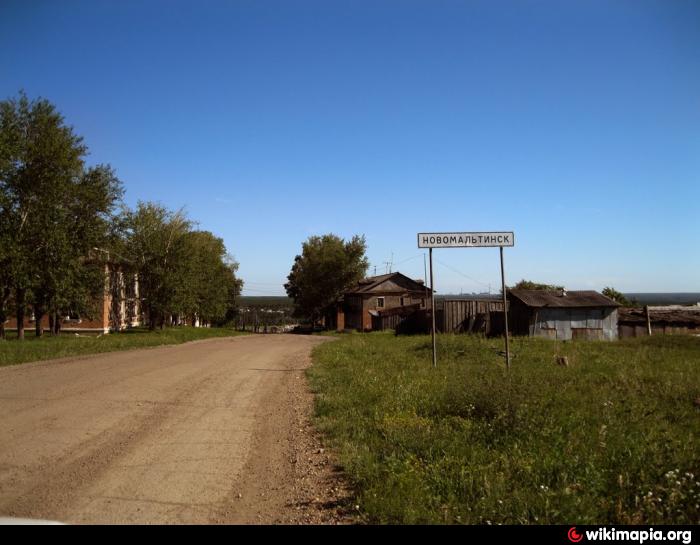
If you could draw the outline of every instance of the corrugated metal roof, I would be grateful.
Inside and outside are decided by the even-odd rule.
[[[582,291],[538,290],[510,289],[507,294],[518,299],[528,306],[537,308],[548,307],[570,308],[577,307],[616,307],[620,306],[614,301],[598,292],[591,290]]]

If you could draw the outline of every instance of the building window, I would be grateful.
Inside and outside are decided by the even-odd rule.
[[[405,305],[405,299],[406,298],[402,297],[400,299],[400,305],[403,306]]]
[[[384,308],[384,297],[378,297],[377,300],[377,308]]]

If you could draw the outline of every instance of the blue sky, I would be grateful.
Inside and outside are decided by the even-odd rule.
[[[415,234],[421,231],[514,230],[517,246],[506,251],[507,282],[523,278],[564,284],[570,289],[600,289],[609,284],[622,291],[700,291],[700,1],[592,1],[293,1],[89,1],[33,2],[4,0],[0,5],[0,99],[16,95],[20,88],[53,101],[91,149],[90,161],[112,163],[126,187],[128,204],[154,199],[172,208],[184,207],[200,225],[224,238],[251,295],[278,294],[302,241],[312,234],[366,235],[370,262],[382,273],[393,253],[394,269],[421,278],[425,269]],[[435,250],[436,288],[440,293],[499,289],[498,249]]]

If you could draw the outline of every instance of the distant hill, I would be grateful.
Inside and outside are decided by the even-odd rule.
[[[436,294],[435,297],[438,300],[447,299],[451,300],[468,299],[466,300],[475,299],[495,299],[493,300],[501,299],[500,293],[472,293],[470,294]]]
[[[666,305],[677,304],[681,305],[688,304],[694,304],[700,301],[700,293],[696,292],[686,292],[682,293],[623,293],[630,301],[636,301],[641,305]]]

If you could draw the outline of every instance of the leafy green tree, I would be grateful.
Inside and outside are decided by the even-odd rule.
[[[87,259],[94,247],[101,247],[107,242],[110,224],[116,203],[120,200],[122,192],[121,184],[109,166],[99,165],[86,170],[70,184],[66,186],[62,199],[58,204],[58,211],[52,212],[54,229],[50,231],[43,244],[37,250],[39,259],[47,266],[39,273],[33,295],[38,335],[41,331],[39,325],[43,312],[50,312],[53,318],[51,322],[56,331],[60,325],[60,317],[70,312],[89,316],[95,309],[94,302],[104,293],[105,275],[103,264]]]
[[[513,286],[513,289],[536,290],[563,290],[565,287],[557,285],[552,285],[541,283],[534,282],[529,280],[523,279]]]
[[[294,301],[295,311],[298,316],[311,318],[312,322],[317,320],[324,308],[336,300],[342,293],[364,277],[368,267],[368,261],[365,255],[366,243],[364,236],[355,236],[348,242],[332,233],[321,236],[313,236],[303,243],[301,255],[296,256],[285,286],[286,292]]]
[[[206,324],[223,321],[231,305],[235,305],[235,298],[240,291],[242,284],[235,276],[238,264],[228,256],[223,240],[206,231],[191,231],[185,235],[183,242],[185,250],[178,275],[182,282],[178,285],[176,306],[178,314],[190,317],[193,321],[197,319]]]
[[[11,270],[11,253],[13,242],[10,235],[8,221],[8,215],[5,211],[7,204],[2,186],[0,186],[0,340],[5,340],[5,323],[8,318],[12,283]],[[2,178],[0,175],[0,184],[2,183]]]
[[[86,169],[84,164],[87,148],[51,103],[43,99],[29,100],[23,92],[18,98],[0,102],[0,223],[3,233],[0,237],[0,259],[4,264],[0,290],[0,314],[5,313],[8,289],[12,291],[15,303],[19,338],[24,338],[24,318],[28,304],[34,307],[37,335],[42,335],[41,319],[48,310],[56,315],[93,297],[99,287],[99,272],[85,264],[91,246],[104,239],[112,211],[122,192],[121,184],[110,167],[102,165]]]
[[[602,290],[602,294],[623,306],[628,307],[633,306],[633,303],[629,300],[623,294],[612,287],[607,287]]]
[[[192,230],[193,223],[182,210],[173,212],[158,204],[139,201],[136,210],[124,210],[119,220],[114,222],[114,235],[111,247],[115,254],[126,256],[132,270],[138,274],[140,296],[150,329],[187,321],[194,323],[197,319],[202,324],[221,323],[235,305],[235,299],[240,293],[242,281],[235,276],[239,264],[228,256],[223,240],[207,231]]]
[[[142,308],[146,311],[149,328],[164,327],[168,316],[186,304],[181,292],[184,281],[179,276],[183,269],[182,261],[187,259],[187,246],[185,238],[191,227],[192,223],[182,210],[173,212],[159,204],[148,202],[138,202],[136,210],[126,210],[120,223],[123,230],[123,238],[117,245],[118,251],[128,256],[138,274],[140,295],[142,300]]]

